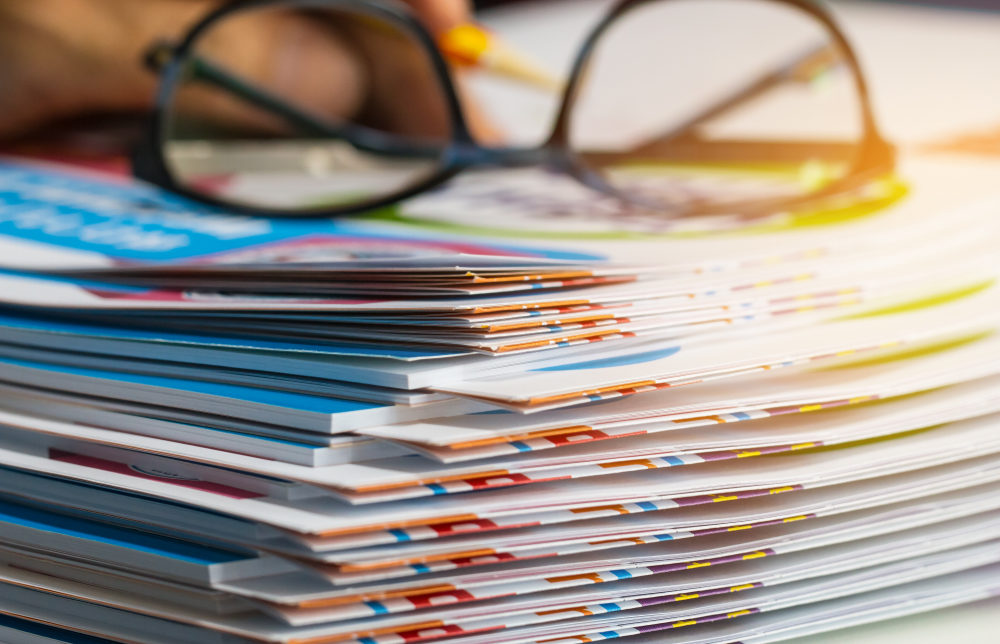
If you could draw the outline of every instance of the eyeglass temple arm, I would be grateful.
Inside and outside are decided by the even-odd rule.
[[[612,153],[598,153],[585,156],[605,159],[609,163],[625,160],[632,160],[644,156],[664,156],[664,145],[680,139],[688,139],[701,145],[708,143],[693,135],[693,131],[702,124],[756,98],[776,86],[789,81],[805,82],[842,61],[842,56],[834,45],[825,44],[806,51],[774,70],[768,71],[753,79],[684,122],[651,140],[625,151]],[[714,149],[723,150],[722,141]],[[676,150],[670,150],[672,157],[677,157]],[[713,155],[713,161],[725,158]],[[793,147],[803,148],[803,142]],[[744,152],[747,146],[739,146]],[[826,146],[838,144],[823,143]]]
[[[200,56],[191,56],[195,79],[206,82],[230,94],[281,117],[292,125],[302,128],[311,135],[344,140],[363,151],[404,158],[432,158],[441,155],[441,147],[409,140],[405,137],[388,134],[366,127],[351,123],[333,124],[296,107],[245,79]],[[147,63],[155,72],[164,68],[169,56],[174,55],[170,44],[158,44],[147,54]]]

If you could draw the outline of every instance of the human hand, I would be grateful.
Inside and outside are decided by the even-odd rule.
[[[191,24],[220,3],[216,0],[0,0],[0,139],[21,136],[54,120],[86,114],[142,111],[151,107],[156,80],[140,63],[144,50],[157,40],[176,40]],[[364,108],[388,130],[406,133],[442,131],[444,114],[432,108],[439,91],[430,78],[412,73],[412,61],[391,49],[344,38],[312,17],[290,13],[281,14],[280,20],[259,20],[239,39],[225,44],[229,56],[245,61],[243,72],[253,79],[271,76],[278,60],[282,66],[307,68],[330,82],[287,87],[286,99],[335,117],[352,117]],[[470,19],[467,0],[405,0],[434,35]],[[473,129],[486,130],[486,126],[477,127],[473,109]]]

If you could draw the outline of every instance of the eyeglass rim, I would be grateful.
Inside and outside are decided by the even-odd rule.
[[[145,129],[132,157],[133,174],[138,178],[195,201],[240,213],[287,219],[346,216],[391,205],[431,189],[445,182],[466,167],[454,159],[453,148],[468,148],[476,145],[468,127],[455,86],[443,56],[428,31],[410,11],[398,3],[373,0],[239,0],[215,8],[196,22],[177,43],[169,46],[170,58],[160,70],[160,82]],[[201,36],[219,22],[239,13],[285,7],[326,9],[345,8],[368,13],[391,22],[415,38],[427,53],[434,74],[442,92],[450,124],[450,138],[439,167],[422,180],[384,196],[339,207],[290,211],[229,201],[190,189],[175,177],[167,162],[163,142],[173,99],[182,78],[183,70]]]
[[[235,212],[284,219],[326,218],[360,214],[393,205],[439,186],[465,170],[477,166],[520,166],[542,165],[566,174],[588,187],[604,194],[618,195],[618,191],[601,180],[594,170],[585,165],[569,145],[569,127],[574,105],[579,96],[583,73],[603,34],[624,14],[645,4],[672,2],[676,0],[619,0],[587,34],[575,57],[548,137],[538,146],[530,148],[497,148],[480,145],[472,136],[449,66],[428,30],[406,6],[394,1],[376,0],[238,0],[213,9],[192,26],[177,44],[169,46],[170,59],[160,69],[160,82],[144,133],[134,151],[132,160],[133,172],[136,177],[198,202]],[[168,115],[183,69],[200,37],[218,22],[238,13],[282,6],[310,8],[349,8],[356,11],[367,12],[396,24],[416,39],[424,49],[441,89],[450,121],[451,137],[442,151],[439,167],[424,178],[401,190],[376,198],[341,206],[291,210],[232,202],[190,189],[175,177],[167,162],[163,144]],[[862,136],[857,157],[849,171],[818,193],[808,194],[808,201],[834,192],[864,176],[879,172],[889,173],[895,168],[895,147],[881,135],[874,113],[867,82],[854,49],[833,17],[820,3],[813,0],[754,0],[792,7],[803,11],[822,25],[840,49],[853,78],[861,112]]]
[[[854,48],[832,14],[817,0],[752,0],[792,7],[805,13],[819,22],[833,39],[833,43],[840,49],[853,79],[860,109],[862,131],[857,153],[849,170],[822,189],[785,202],[786,206],[818,200],[854,187],[860,178],[893,172],[896,165],[896,149],[882,134],[875,117],[868,84]],[[572,167],[570,173],[580,182],[597,191],[604,193],[618,193],[616,189],[605,182],[598,172],[586,166],[573,153],[569,140],[570,119],[574,105],[579,96],[584,71],[602,36],[617,20],[630,11],[647,4],[673,2],[678,0],[619,0],[588,34],[573,64],[551,135],[544,145],[568,151]],[[731,204],[730,207],[763,207],[766,203],[748,202],[744,204]]]

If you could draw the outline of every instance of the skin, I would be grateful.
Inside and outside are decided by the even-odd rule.
[[[219,4],[217,0],[0,0],[0,139],[23,137],[53,121],[88,114],[144,111],[150,107],[157,80],[140,62],[151,42],[178,39],[192,23]],[[359,119],[390,131],[409,133],[440,133],[447,129],[436,87],[418,53],[401,41],[323,17],[284,12],[275,15],[246,18],[238,30],[221,30],[204,45],[209,53],[216,51],[240,66],[239,73],[318,113]],[[433,35],[471,19],[467,0],[404,0]],[[255,116],[217,96],[191,103],[217,117],[252,121]],[[492,135],[472,105],[467,105],[473,128],[489,139]],[[288,71],[305,69],[322,82],[293,82],[302,76]]]

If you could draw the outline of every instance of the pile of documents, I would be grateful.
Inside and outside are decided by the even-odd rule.
[[[865,204],[827,203],[822,211],[753,221],[709,220],[700,231],[574,235],[570,217],[565,236],[530,230],[483,233],[471,211],[467,229],[403,216],[333,222],[273,221],[216,213],[138,185],[43,166],[0,164],[0,640],[172,643],[573,643],[628,637],[634,642],[768,642],[1000,595],[1000,200],[985,199],[1000,173],[996,165],[921,162],[905,169],[913,183],[906,195],[872,190]]]

